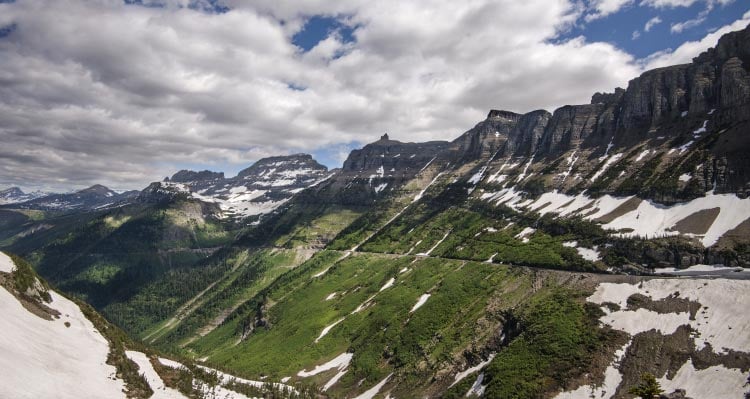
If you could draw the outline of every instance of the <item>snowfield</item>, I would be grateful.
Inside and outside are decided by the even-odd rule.
[[[53,301],[49,306],[61,313],[60,318],[52,321],[45,320],[27,311],[11,293],[0,287],[0,350],[3,354],[0,358],[0,397],[18,399],[58,398],[62,399],[99,398],[123,398],[124,381],[115,378],[116,368],[106,363],[110,345],[96,330],[93,325],[82,313],[76,304],[54,292],[50,291]],[[64,326],[66,322],[70,323],[69,327]]]
[[[750,314],[746,311],[750,298],[750,281],[744,280],[716,279],[648,279],[637,285],[625,283],[601,283],[587,301],[597,304],[613,303],[620,306],[620,310],[612,311],[603,306],[604,315],[599,321],[633,336],[639,333],[654,329],[665,335],[674,333],[679,326],[688,325],[698,333],[693,338],[697,349],[701,350],[709,343],[715,353],[726,353],[730,350],[750,353]],[[690,359],[680,367],[672,380],[664,376],[656,376],[665,392],[670,393],[679,388],[686,390],[687,396],[695,399],[742,398],[747,389],[746,384],[748,376],[739,369],[731,369],[721,366],[714,366],[697,371]],[[627,309],[627,299],[634,294],[640,294],[659,301],[677,293],[679,297],[699,302],[702,306],[694,320],[690,320],[690,312],[681,312],[661,314],[641,308],[635,310]],[[575,390],[558,394],[555,399],[585,399],[593,397],[604,399],[611,398],[623,378],[618,368],[630,342],[615,354],[615,359],[605,372],[604,383],[600,386],[582,386]]]
[[[139,368],[139,374],[143,374],[154,393],[151,397],[153,399],[185,399],[186,397],[176,390],[165,386],[164,382],[154,369],[148,357],[143,352],[130,351],[126,351],[126,356],[137,364]]]
[[[0,272],[11,273],[12,273],[15,268],[15,264],[13,262],[11,258],[4,253],[0,252]]]
[[[640,201],[635,209],[629,210],[623,209],[622,214],[614,214],[612,220],[604,224],[604,228],[612,230],[622,230],[619,235],[625,237],[637,236],[650,238],[681,234],[675,228],[677,223],[701,211],[718,208],[719,212],[715,219],[706,221],[708,228],[704,234],[688,234],[701,241],[704,246],[708,247],[714,244],[725,234],[747,220],[750,213],[750,198],[743,199],[731,194],[716,194],[709,192],[703,197],[670,206],[666,206],[647,200]],[[554,191],[542,194],[538,199],[527,199],[522,191],[516,191],[513,187],[498,191],[483,193],[479,198],[497,205],[505,205],[515,210],[531,210],[540,214],[553,213],[563,216],[580,216],[588,220],[595,220],[611,213],[635,197],[615,197],[608,195],[597,198],[591,198],[584,194],[572,196]]]

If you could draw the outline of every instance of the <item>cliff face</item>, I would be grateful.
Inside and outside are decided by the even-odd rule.
[[[659,189],[641,193],[646,197],[668,202],[689,198],[701,189],[744,194],[750,187],[750,159],[747,155],[750,139],[747,131],[750,126],[750,26],[743,30],[724,35],[714,47],[695,58],[692,63],[650,70],[631,80],[626,89],[617,88],[613,93],[595,93],[590,104],[562,106],[550,114],[545,111],[535,111],[524,114],[494,110],[481,122],[455,140],[451,160],[467,162],[513,157],[534,156],[535,161],[551,164],[566,153],[572,159],[572,152],[585,156],[567,171],[557,171],[565,176],[563,185],[556,188],[566,190],[575,186],[580,191],[602,175],[594,173],[607,156],[619,153],[621,158],[640,147],[644,155],[628,161],[631,167],[641,166],[656,154],[664,157],[661,167],[674,167],[682,170],[679,181],[683,183],[689,174],[697,177],[690,188],[681,183],[661,183]],[[604,192],[613,192],[615,183],[624,183],[632,169],[606,181]],[[636,179],[629,185],[654,183],[657,177]],[[579,182],[567,178],[574,168],[578,173]],[[686,191],[678,195],[671,195],[670,191]],[[585,175],[590,175],[588,183],[581,181]]]

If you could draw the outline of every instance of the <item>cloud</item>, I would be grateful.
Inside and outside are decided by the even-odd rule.
[[[664,21],[658,16],[656,16],[647,21],[644,27],[644,32],[648,32],[656,25]]]
[[[715,45],[720,37],[727,33],[743,29],[750,24],[750,11],[744,14],[742,18],[728,25],[726,25],[707,35],[699,41],[689,41],[684,43],[675,50],[667,50],[655,53],[641,61],[643,68],[647,70],[671,65],[682,64],[691,62],[693,58]]]
[[[618,12],[622,9],[633,4],[635,0],[594,0],[589,5],[590,13],[585,16],[585,21],[588,22],[605,17]]]
[[[451,140],[483,118],[490,107],[524,111],[587,102],[594,91],[611,91],[642,71],[642,66],[631,55],[608,43],[588,42],[585,38],[559,39],[582,17],[579,3],[567,0],[473,1],[427,0],[418,4],[394,0],[362,1],[225,0],[229,12],[215,13],[183,7],[191,2],[175,0],[163,7],[128,6],[117,0],[30,0],[0,5],[0,26],[17,26],[0,43],[0,185],[19,185],[31,188],[71,189],[100,182],[118,189],[140,188],[186,165],[230,165],[236,170],[264,156],[300,152],[321,153],[327,148],[376,140],[384,131],[400,141]],[[335,32],[306,52],[292,44],[292,37],[303,28],[306,18],[316,15],[330,16],[353,28],[354,43],[345,42]],[[343,150],[329,157],[339,162]]]
[[[635,40],[639,38],[641,35],[640,31],[636,30],[632,32],[631,40]]]

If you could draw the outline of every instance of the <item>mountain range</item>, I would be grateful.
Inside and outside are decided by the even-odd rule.
[[[305,154],[264,158],[229,179],[219,172],[183,170],[140,191],[119,194],[99,185],[78,192],[28,197],[15,188],[1,192],[7,204],[0,206],[0,249],[22,256],[58,290],[92,306],[132,339],[125,346],[136,346],[257,381],[271,381],[323,397],[373,397],[625,398],[644,372],[652,374],[672,398],[744,397],[750,368],[750,319],[745,311],[750,282],[750,27],[722,36],[716,45],[689,63],[648,71],[611,93],[594,93],[590,103],[521,113],[497,109],[451,142],[404,143],[385,136],[352,152],[340,169],[330,170]]]

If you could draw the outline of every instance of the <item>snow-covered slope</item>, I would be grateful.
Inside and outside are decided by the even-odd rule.
[[[19,200],[11,201],[14,208],[43,210],[56,211],[89,211],[114,207],[124,203],[135,196],[135,192],[118,193],[104,186],[98,184],[87,188],[70,193],[56,194],[46,194],[36,193],[27,195],[23,195],[29,198],[17,197]],[[0,201],[0,205],[4,204]]]
[[[45,196],[50,194],[39,191],[28,193],[23,192],[20,188],[16,187],[11,187],[11,188],[0,190],[0,205],[13,204],[28,201]]]
[[[588,197],[585,193],[573,196],[554,191],[545,193],[535,199],[526,199],[523,193],[512,188],[481,193],[481,199],[497,205],[505,205],[520,211],[525,210],[534,211],[540,214],[553,213],[562,216],[579,216],[589,220],[600,221],[605,228],[616,231],[622,236],[639,236],[647,238],[676,235],[683,235],[697,238],[706,247],[713,245],[724,235],[750,218],[750,198],[741,198],[733,194],[720,194],[708,193],[703,197],[690,201],[667,206],[648,200],[641,200],[635,196],[619,197],[608,195],[597,198]]]
[[[19,268],[9,256],[0,251],[0,399],[25,399],[53,398],[60,399],[90,399],[126,398],[127,385],[119,374],[116,367],[106,363],[111,352],[110,342],[84,314],[77,304],[49,289],[50,301],[43,303],[13,289],[14,274]],[[126,350],[125,354],[138,368],[137,374],[142,376],[153,392],[152,398],[179,399],[188,397],[177,390],[166,386],[163,379],[154,368],[148,356],[142,352]],[[234,376],[218,372],[221,378],[220,385],[212,386],[198,379],[194,379],[194,389],[202,392],[204,398],[217,399],[246,399],[246,396],[221,386],[235,380]],[[263,389],[264,382],[236,379],[240,383]],[[168,367],[184,367],[178,363],[162,358],[161,363]],[[277,389],[294,390],[286,385],[274,384]],[[43,287],[42,281],[36,280],[32,287]]]
[[[750,390],[747,386],[748,370],[739,363],[732,363],[731,358],[739,359],[738,353],[746,357],[750,350],[750,315],[746,309],[750,299],[750,281],[734,279],[676,279],[651,279],[638,284],[620,283],[601,283],[587,301],[600,305],[605,314],[599,321],[631,336],[629,342],[615,354],[615,358],[604,373],[604,381],[594,386],[584,385],[575,390],[558,394],[557,399],[589,398],[594,396],[603,399],[621,396],[635,381],[626,381],[624,371],[636,364],[643,364],[643,356],[655,356],[653,363],[670,365],[662,374],[649,370],[630,370],[627,374],[631,375],[646,372],[654,373],[665,391],[669,393],[684,388],[687,397],[695,399],[741,398]],[[657,332],[668,343],[671,336],[679,336],[678,331],[681,327],[689,327],[688,346],[680,348],[675,358],[689,354],[684,361],[667,360],[669,344],[654,344],[652,333]],[[646,342],[650,355],[637,351]]]
[[[84,315],[76,304],[54,292],[50,292],[52,299],[48,306],[61,314],[58,318],[47,320],[28,311],[15,296],[4,287],[0,287],[0,371],[0,397],[21,399],[54,398],[123,398],[124,382],[115,376],[116,370],[114,366],[106,364],[109,348],[108,342]],[[0,262],[4,265],[0,271],[7,272],[8,257],[3,254]]]

